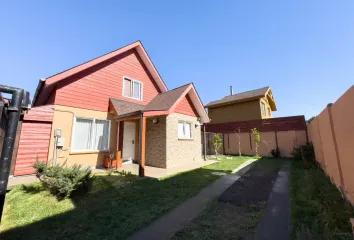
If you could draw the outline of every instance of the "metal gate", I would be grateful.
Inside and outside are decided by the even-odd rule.
[[[1,100],[0,102],[0,155],[1,157],[2,148],[4,140],[5,135],[5,131],[7,124],[7,118],[5,110],[4,104]]]

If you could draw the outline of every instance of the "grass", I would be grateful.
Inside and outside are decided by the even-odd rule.
[[[325,175],[323,171],[315,166],[307,167],[300,161],[294,161],[292,165],[291,176],[291,193],[292,239],[352,239],[352,232],[349,218],[354,216],[352,207],[342,198],[341,194],[335,186],[331,182],[329,178]]]
[[[262,202],[257,204],[246,206],[241,206],[237,207],[230,204],[215,201],[214,203],[207,207],[199,217],[190,222],[182,229],[173,235],[172,240],[188,240],[192,239],[197,240],[208,240],[221,239],[225,240],[230,239],[245,239],[257,225],[261,217],[267,202]]]
[[[175,233],[171,239],[174,240],[208,240],[221,239],[225,240],[232,239],[253,239],[254,232],[262,216],[265,209],[268,197],[265,193],[264,199],[253,203],[239,205],[235,205],[231,203],[225,203],[221,201],[215,201],[208,206],[202,213],[201,215],[191,221],[182,229]],[[270,172],[277,173],[284,159],[262,158],[253,164],[252,168],[257,169],[257,173],[259,177],[259,171],[264,172]],[[240,195],[249,197],[258,193],[256,189],[245,189],[247,190]],[[250,174],[249,181],[254,181],[255,176],[252,176],[252,171],[249,171],[246,175]],[[248,181],[245,177],[244,181]],[[243,185],[245,182],[239,184]]]
[[[6,198],[4,214],[0,229],[0,239],[119,239],[125,239],[135,231],[149,224],[160,216],[196,194],[203,188],[220,177],[211,173],[217,171],[229,173],[251,157],[233,157],[229,159],[225,157],[220,157],[220,162],[191,171],[182,173],[160,180],[146,178],[142,179],[134,176],[123,176],[118,174],[106,175],[95,175],[92,179],[92,185],[88,193],[59,201],[47,191],[43,189],[40,183],[16,186],[9,192]]]

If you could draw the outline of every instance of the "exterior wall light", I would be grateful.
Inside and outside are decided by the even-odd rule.
[[[158,119],[157,118],[153,118],[152,122],[154,123],[152,124],[157,124],[158,123]]]

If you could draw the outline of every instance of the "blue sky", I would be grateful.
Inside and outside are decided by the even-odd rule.
[[[141,40],[168,87],[171,89],[193,81],[204,104],[229,94],[229,85],[234,86],[234,93],[267,86],[272,87],[278,109],[274,116],[304,115],[308,118],[319,113],[329,102],[333,102],[349,88],[354,82],[354,1],[232,1],[54,1],[3,1],[0,6],[0,83],[25,88],[33,94],[40,78],[49,76],[128,44],[137,40]]]

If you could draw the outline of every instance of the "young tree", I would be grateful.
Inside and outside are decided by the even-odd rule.
[[[220,134],[215,134],[213,137],[213,144],[216,156],[216,160],[218,156],[218,153],[222,145],[222,139]]]
[[[251,131],[254,137],[254,141],[256,146],[255,149],[257,158],[259,156],[258,153],[258,148],[259,144],[261,141],[260,135],[259,131],[255,128],[254,128],[252,129],[251,130]]]
[[[239,153],[239,156],[241,156],[241,138],[240,134],[241,130],[239,127],[235,132],[238,139],[238,144],[239,148],[238,146]]]

